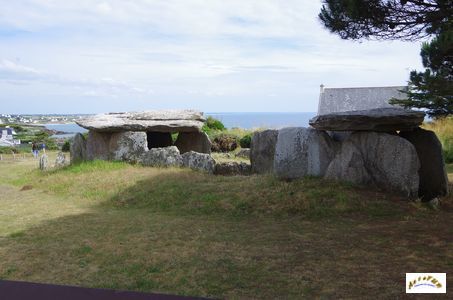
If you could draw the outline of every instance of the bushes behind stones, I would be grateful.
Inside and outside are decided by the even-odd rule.
[[[242,149],[243,148],[250,148],[252,136],[252,134],[247,134],[245,135],[241,138],[239,142]]]
[[[214,132],[218,131],[222,131],[226,129],[224,125],[221,121],[210,116],[206,119],[206,121],[204,125],[203,124],[202,130],[209,136]]]
[[[235,136],[230,134],[221,134],[214,138],[212,142],[212,151],[217,152],[228,152],[233,151],[238,147],[239,141],[238,137]]]
[[[70,150],[70,141],[68,140],[66,140],[62,146],[61,151],[64,152],[69,152]]]

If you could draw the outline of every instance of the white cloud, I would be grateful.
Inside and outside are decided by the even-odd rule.
[[[297,0],[278,1],[270,0],[209,0],[142,0],[128,1],[118,0],[106,1],[80,0],[76,1],[30,0],[17,0],[3,5],[0,14],[0,57],[0,79],[4,84],[33,83],[33,91],[39,92],[43,99],[55,93],[94,97],[111,112],[122,100],[129,109],[151,108],[155,106],[176,107],[187,105],[203,109],[224,110],[306,111],[316,109],[320,82],[330,86],[403,85],[408,77],[408,68],[420,68],[419,45],[399,42],[370,42],[356,43],[342,40],[323,29],[317,18],[321,1]],[[118,101],[113,103],[103,98],[116,96]],[[10,94],[2,97],[13,97],[13,87],[9,87]],[[30,101],[23,95],[22,102]],[[223,100],[213,101],[216,97]]]

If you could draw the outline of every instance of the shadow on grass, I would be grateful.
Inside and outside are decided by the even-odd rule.
[[[429,269],[444,272],[453,266],[453,256],[451,236],[451,217],[443,214],[431,221],[429,227],[421,220],[399,221],[392,219],[378,221],[348,219],[332,222],[328,220],[306,221],[297,216],[282,218],[230,218],[217,215],[182,215],[159,213],[142,207],[124,209],[96,207],[89,213],[57,218],[0,239],[0,276],[5,279],[76,285],[88,287],[108,288],[223,298],[228,297],[288,298],[303,297],[363,297],[378,293],[385,298],[399,296],[404,286],[403,273],[408,272],[424,272]]]
[[[396,298],[404,288],[404,279],[401,274],[408,272],[445,271],[453,266],[453,253],[450,228],[453,220],[448,212],[434,212],[431,219],[413,217],[407,209],[407,202],[379,192],[311,178],[290,182],[280,182],[268,176],[232,177],[216,177],[187,170],[130,169],[121,167],[104,176],[130,176],[131,184],[124,186],[124,181],[110,178],[93,183],[92,172],[85,178],[87,187],[83,189],[73,181],[83,172],[63,171],[48,175],[46,183],[52,191],[52,185],[68,184],[68,192],[74,193],[65,200],[72,201],[71,197],[82,196],[94,201],[100,197],[98,189],[106,191],[101,200],[93,203],[87,213],[56,218],[0,239],[0,276],[6,279],[77,285],[89,287],[109,288],[224,298],[293,298],[318,296],[325,297],[362,297],[378,294],[385,298]],[[144,172],[144,178],[137,180],[129,172]],[[57,178],[65,177],[63,181],[57,183]]]

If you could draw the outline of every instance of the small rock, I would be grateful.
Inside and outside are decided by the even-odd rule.
[[[428,202],[428,203],[431,208],[435,209],[439,209],[440,205],[440,200],[438,198],[434,198],[432,199]]]
[[[251,171],[251,165],[244,162],[228,162],[224,163],[219,163],[215,165],[214,175],[218,175],[230,176],[239,175],[250,175]]]
[[[205,171],[209,173],[213,173],[214,171],[215,166],[216,162],[215,161],[209,154],[199,153],[192,151],[185,153],[181,155],[182,157],[182,166],[197,170]]]
[[[236,152],[236,157],[247,158],[247,159],[250,158],[250,148],[242,148],[237,154]]]
[[[182,158],[178,149],[176,146],[169,146],[171,147],[157,148],[153,148],[146,152],[140,157],[139,162],[145,166],[162,167],[177,167],[181,166],[182,162]]]

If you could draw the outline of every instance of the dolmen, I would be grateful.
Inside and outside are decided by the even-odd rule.
[[[202,169],[212,173],[214,169],[215,162],[211,156],[211,142],[206,134],[202,130],[205,120],[202,112],[191,110],[156,110],[152,111],[115,113],[100,114],[76,121],[78,125],[89,130],[87,138],[80,134],[75,136],[71,145],[71,164],[87,160],[114,160],[131,162],[151,166],[186,166],[197,169]],[[179,134],[174,142],[171,134]]]
[[[252,172],[260,174],[271,173],[281,179],[288,180],[312,176],[316,176],[337,181],[345,181],[360,185],[370,185],[411,198],[420,198],[425,201],[448,194],[448,179],[442,154],[442,146],[434,132],[420,128],[425,116],[423,112],[391,107],[356,111],[338,112],[316,116],[309,121],[311,128],[294,127],[260,132],[252,137],[250,156]]]

